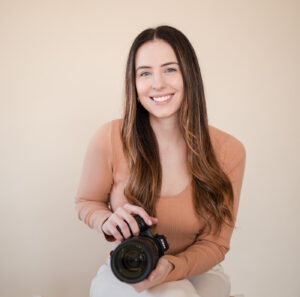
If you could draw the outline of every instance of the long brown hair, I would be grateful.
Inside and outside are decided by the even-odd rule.
[[[211,231],[212,227],[210,218],[216,222],[215,233],[219,232],[223,223],[233,225],[234,221],[232,209],[233,205],[233,189],[229,179],[219,165],[213,149],[209,134],[206,106],[203,84],[198,61],[194,49],[185,35],[175,28],[168,26],[159,26],[159,27],[146,29],[136,37],[130,49],[126,66],[125,87],[125,97],[122,120],[121,135],[124,153],[129,163],[130,175],[124,190],[124,194],[129,203],[143,207],[151,216],[156,216],[155,206],[160,194],[162,175],[157,139],[150,124],[148,111],[137,101],[135,61],[137,51],[141,45],[148,41],[160,39],[170,44],[176,55],[184,81],[184,97],[179,112],[179,121],[180,129],[187,146],[187,153],[188,167],[192,176],[193,200],[194,206],[199,217],[205,221]]]

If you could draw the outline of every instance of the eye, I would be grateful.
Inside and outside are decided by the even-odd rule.
[[[177,70],[173,68],[169,68],[165,71],[169,72],[173,72]]]
[[[149,76],[146,74],[149,74],[149,72],[143,72],[139,75],[143,77],[144,76]]]

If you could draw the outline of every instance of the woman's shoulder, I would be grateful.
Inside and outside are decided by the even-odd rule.
[[[119,147],[120,146],[121,138],[121,134],[122,118],[117,118],[103,123],[97,128],[98,134],[98,136],[100,141],[104,139],[104,138],[108,138],[110,140],[106,143],[108,144],[115,147]]]
[[[105,135],[113,135],[118,134],[121,129],[122,120],[121,118],[117,118],[109,121],[104,122],[101,124],[100,124],[96,130],[95,134],[99,135],[101,137]]]
[[[211,139],[211,141],[218,143],[220,145],[229,143],[232,145],[243,146],[243,143],[237,138],[231,134],[222,130],[221,129],[211,125],[209,125],[209,132]]]
[[[213,126],[209,125],[209,133],[212,145],[216,154],[218,159],[224,162],[226,158],[230,160],[235,159],[245,159],[246,155],[246,150],[244,145],[241,140],[231,134]]]
[[[102,147],[102,149],[106,148],[106,150],[110,150],[112,149],[112,145],[117,143],[120,141],[121,119],[116,119],[104,122],[97,127],[92,135],[91,140],[92,144],[96,146],[97,147]]]
[[[106,153],[112,161],[113,167],[116,162],[120,161],[123,155],[122,147],[121,134],[121,129],[122,119],[118,118],[103,122],[97,127],[95,132],[91,140],[95,143],[96,148],[100,148],[102,152],[106,152]]]

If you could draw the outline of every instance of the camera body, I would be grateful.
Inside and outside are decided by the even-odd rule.
[[[136,283],[146,279],[151,272],[156,266],[159,259],[168,250],[169,246],[165,236],[157,234],[153,235],[150,228],[139,215],[133,215],[139,227],[140,231],[138,236],[132,236],[124,241],[116,247],[116,249],[112,251],[110,264],[113,273],[119,280],[128,283]]]

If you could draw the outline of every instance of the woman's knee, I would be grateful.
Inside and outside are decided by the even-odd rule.
[[[187,280],[185,279],[186,280],[182,280],[167,282],[150,289],[149,292],[154,295],[152,296],[165,297],[199,297],[199,296],[196,291],[192,284]]]
[[[203,273],[205,274],[189,278],[190,280],[194,286],[198,294],[202,297],[214,297],[218,296],[223,297],[229,297],[230,293],[231,285],[230,279],[227,275],[223,274],[215,273]]]
[[[92,297],[107,296],[105,295],[100,294],[100,292],[105,293],[111,292],[111,291],[114,286],[114,279],[111,278],[110,272],[106,264],[105,264],[100,267],[95,277],[92,279],[90,287],[90,297]]]

